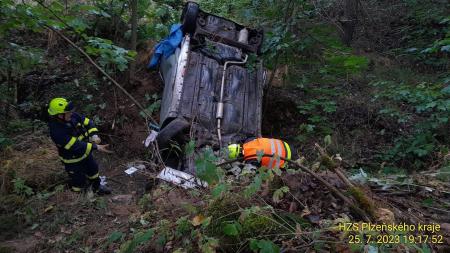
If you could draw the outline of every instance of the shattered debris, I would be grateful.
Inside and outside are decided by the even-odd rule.
[[[194,176],[184,172],[170,168],[171,167],[167,167],[161,171],[158,175],[157,178],[161,179],[165,181],[170,182],[176,185],[180,186],[185,189],[189,189],[199,187],[208,187],[207,183],[202,181]]]

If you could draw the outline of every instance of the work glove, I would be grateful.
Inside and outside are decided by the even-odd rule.
[[[101,140],[99,136],[98,135],[94,135],[89,138],[89,142],[92,142],[96,144],[100,144],[101,142]]]

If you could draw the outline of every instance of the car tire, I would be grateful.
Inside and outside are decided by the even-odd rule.
[[[171,139],[173,139],[181,133],[190,126],[189,122],[187,121],[183,118],[176,118],[170,122],[164,127],[160,130],[157,137],[157,141],[160,148],[164,148],[168,147],[169,144]]]
[[[199,6],[197,3],[193,2],[188,2],[185,6],[181,17],[183,28],[184,33],[192,34],[195,32],[196,26],[197,17],[199,13]]]

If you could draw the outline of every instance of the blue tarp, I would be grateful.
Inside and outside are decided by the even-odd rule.
[[[169,36],[164,39],[157,44],[154,49],[154,53],[148,65],[149,68],[153,68],[159,65],[161,57],[162,56],[166,57],[167,58],[174,53],[176,49],[181,42],[183,37],[182,28],[181,30],[182,26],[181,24],[173,24],[171,27]]]

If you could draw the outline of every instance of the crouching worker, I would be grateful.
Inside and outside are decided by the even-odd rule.
[[[92,155],[93,150],[98,150],[102,152],[111,153],[107,148],[108,145],[99,145],[101,141],[97,134],[98,130],[91,120],[73,111],[74,107],[72,103],[64,98],[54,98],[49,102],[48,112],[50,116],[48,124],[51,138],[58,148],[59,157],[65,166],[65,169],[69,176],[70,180],[70,186],[73,191],[78,192],[86,188],[86,178],[92,187],[93,191],[100,195],[109,194],[112,192],[106,186],[100,185],[100,180],[98,170],[98,166]]]
[[[280,140],[276,139],[264,138],[257,138],[246,142],[242,145],[238,144],[232,144],[228,146],[229,156],[230,159],[235,159],[239,157],[243,157],[244,161],[252,164],[256,166],[263,166],[269,168],[283,168],[287,162],[280,158],[291,160],[291,150],[289,144]],[[258,155],[262,155],[261,161],[258,163]]]

